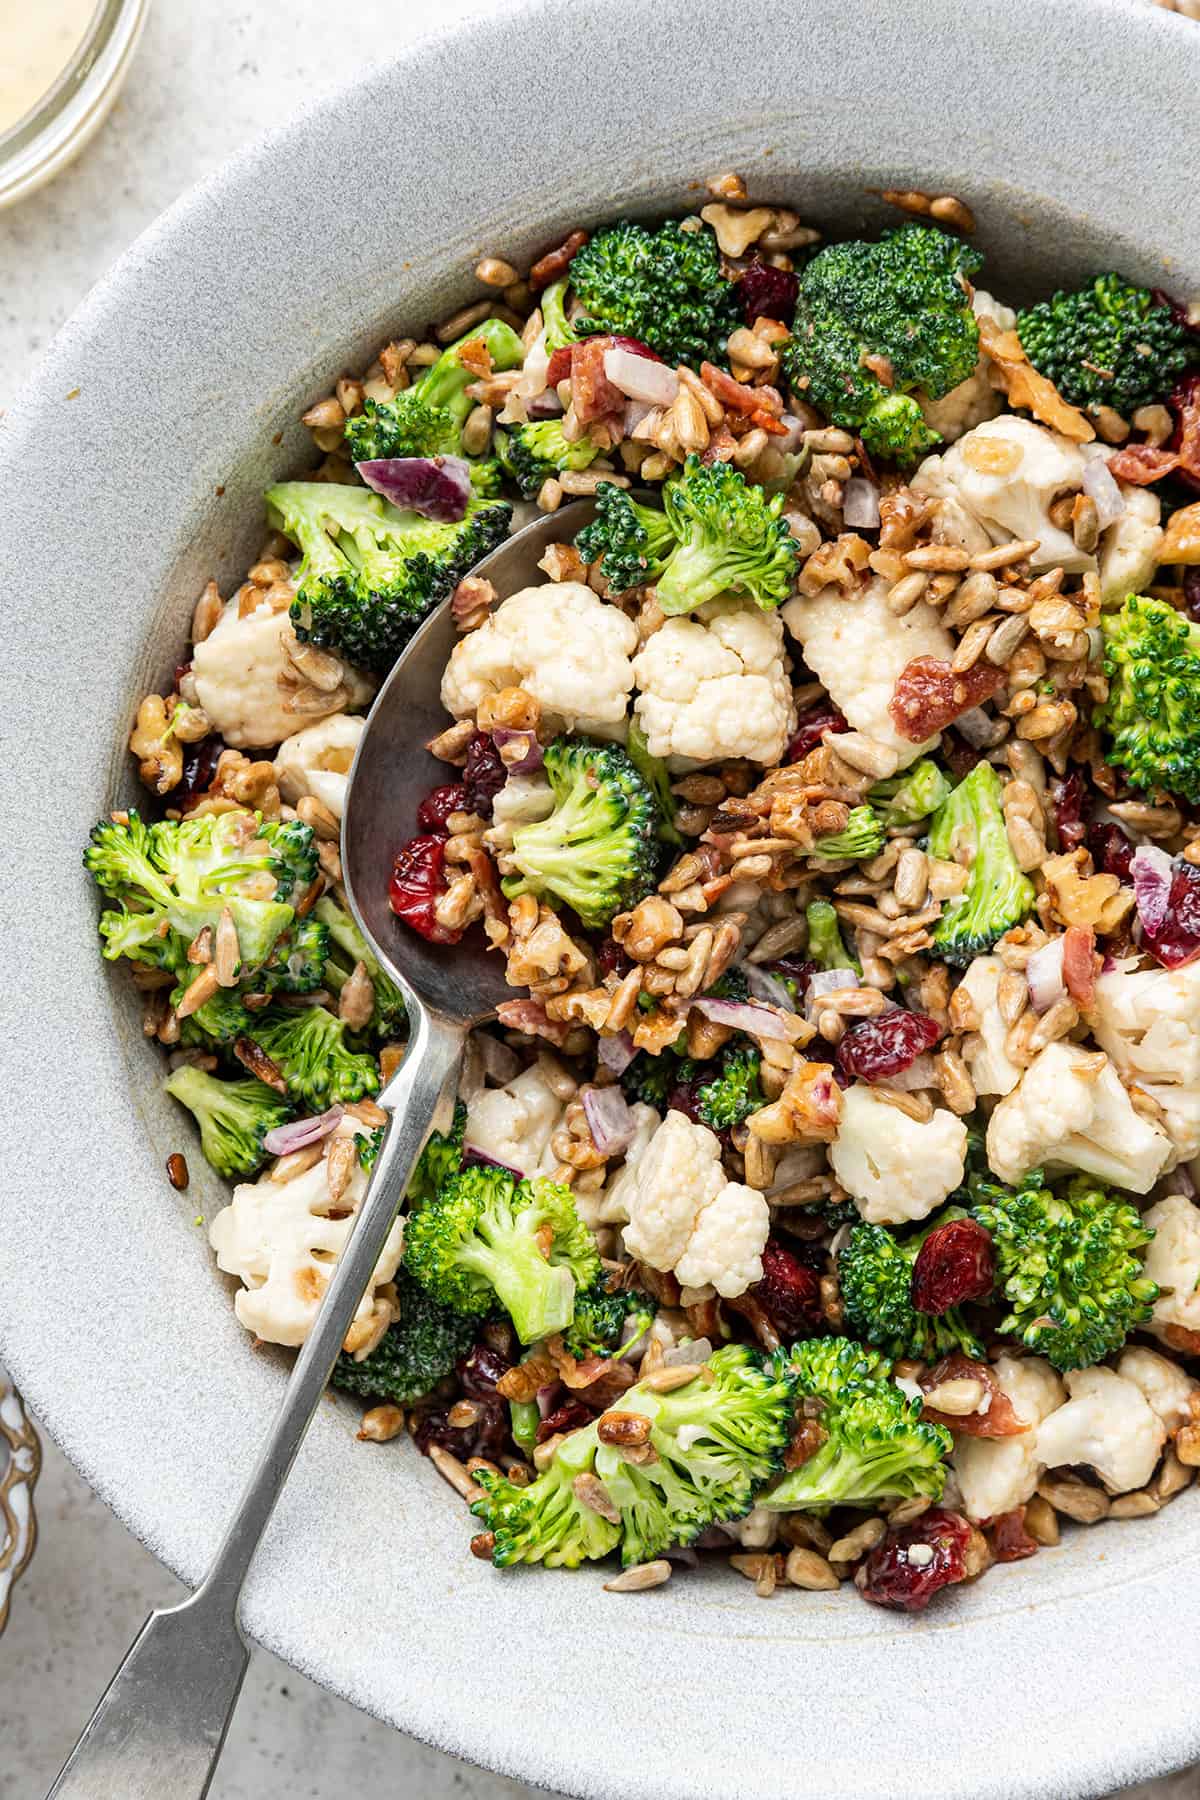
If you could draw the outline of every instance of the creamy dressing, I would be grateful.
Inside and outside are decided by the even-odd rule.
[[[65,70],[83,40],[95,9],[95,0],[0,0],[0,133],[8,130],[29,113]]]

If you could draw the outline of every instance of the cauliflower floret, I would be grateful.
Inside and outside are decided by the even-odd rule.
[[[1110,1493],[1121,1494],[1144,1486],[1153,1473],[1166,1438],[1166,1428],[1137,1385],[1104,1366],[1067,1372],[1065,1379],[1070,1398],[1039,1427],[1037,1453],[1045,1468],[1082,1465],[1092,1467]]]
[[[289,619],[264,603],[251,613],[240,616],[236,597],[227,603],[212,633],[194,646],[192,671],[197,699],[215,729],[232,748],[269,748],[280,744],[296,731],[299,716],[284,705],[301,679],[284,646],[297,641]],[[374,692],[374,682],[345,663],[343,683],[326,696],[313,689],[314,705],[304,713],[308,721],[367,705]]]
[[[838,587],[825,587],[812,597],[796,596],[783,607],[783,617],[791,634],[802,644],[806,664],[821,681],[852,727],[889,755],[889,767],[880,774],[892,774],[930,751],[941,739],[936,736],[915,745],[897,731],[889,711],[897,679],[908,663],[918,656],[950,661],[956,646],[935,610],[921,600],[900,618],[890,611],[886,602],[888,583],[878,576],[849,598]]]
[[[1102,535],[1098,557],[1098,569],[1102,604],[1119,603],[1131,592],[1143,593],[1158,565],[1158,554],[1164,535],[1161,523],[1161,501],[1151,490],[1125,483],[1118,483],[1126,510]],[[1082,447],[1082,456],[1105,458],[1112,453],[1108,445],[1090,444]]]
[[[1026,1172],[1038,1167],[1079,1169],[1136,1193],[1148,1193],[1173,1153],[1168,1136],[1137,1114],[1112,1065],[1106,1060],[1098,1073],[1091,1067],[1096,1054],[1059,1041],[1041,1050],[1015,1089],[995,1106],[988,1126],[986,1142],[988,1164],[999,1179],[1015,1185]]]
[[[539,1061],[503,1086],[479,1091],[468,1103],[464,1142],[493,1159],[528,1176],[551,1173],[558,1162],[550,1148],[550,1140],[564,1118],[565,1103],[557,1098]]]
[[[1176,1363],[1145,1346],[1135,1345],[1123,1351],[1117,1366],[1117,1374],[1137,1386],[1170,1435],[1174,1435],[1182,1426],[1192,1421],[1191,1397],[1200,1392],[1200,1384]]]
[[[294,734],[282,743],[274,760],[276,778],[283,800],[294,807],[301,798],[312,797],[323,803],[338,820],[342,819],[349,770],[366,724],[365,717],[337,713]]]
[[[1170,1139],[1174,1154],[1166,1166],[1168,1170],[1182,1163],[1189,1163],[1200,1154],[1200,1089],[1178,1085],[1156,1084],[1137,1082],[1138,1089],[1162,1109],[1161,1127]]]
[[[1175,970],[1157,969],[1130,972],[1119,967],[1097,978],[1092,1018],[1094,1035],[1121,1074],[1142,1083],[1146,1081],[1200,1084],[1200,961]]]
[[[780,619],[748,602],[724,597],[703,605],[690,617],[672,617],[648,639],[634,660],[633,669],[639,692],[633,708],[651,754],[677,768],[728,758],[745,758],[764,765],[780,760],[795,719]]]
[[[1028,1430],[1007,1437],[988,1439],[959,1434],[952,1459],[966,1514],[975,1524],[993,1518],[1024,1504],[1032,1497],[1043,1466],[1038,1453],[1038,1426],[1066,1401],[1066,1390],[1060,1377],[1048,1362],[1038,1357],[1019,1358],[1003,1353],[991,1367],[1000,1390],[1009,1398],[1018,1417],[1027,1422]]]
[[[945,442],[954,442],[966,432],[999,414],[1004,403],[1003,396],[990,382],[991,360],[981,352],[974,372],[936,401],[920,390],[914,393],[926,422]],[[987,316],[1003,331],[1015,328],[1016,314],[985,291],[976,289],[972,298],[972,308],[976,317]]]
[[[627,1201],[629,1217],[623,1236],[627,1252],[656,1270],[674,1270],[682,1286],[696,1288],[710,1285],[725,1298],[734,1298],[762,1277],[761,1253],[769,1234],[770,1216],[767,1204],[760,1192],[726,1180],[718,1137],[704,1126],[692,1123],[683,1113],[671,1109],[653,1135],[636,1168],[634,1184]]]
[[[915,1120],[880,1098],[867,1083],[857,1082],[843,1093],[839,1132],[828,1153],[835,1175],[854,1200],[861,1217],[870,1223],[893,1224],[922,1219],[935,1209],[963,1179],[968,1134],[964,1122],[945,1109],[936,1110],[928,1121]]]
[[[303,1344],[315,1320],[331,1271],[345,1244],[367,1187],[367,1177],[356,1157],[347,1186],[335,1201],[330,1196],[327,1159],[281,1183],[268,1172],[255,1182],[236,1185],[231,1201],[211,1221],[208,1237],[219,1267],[245,1283],[233,1300],[239,1321],[262,1340],[292,1346]],[[396,1218],[344,1343],[359,1356],[366,1355],[398,1315],[392,1283],[403,1251],[403,1219]],[[347,1116],[325,1142],[326,1159],[331,1145],[367,1133],[367,1127]]]
[[[1048,507],[1060,493],[1081,488],[1084,460],[1077,444],[1029,420],[1005,413],[977,426],[941,455],[928,458],[919,467],[910,485],[918,494],[956,499],[997,544],[1017,539],[1039,539],[1039,549],[1029,558],[1032,568],[1060,566],[1069,572],[1095,568],[1095,558],[1079,550],[1071,534],[1050,523]]]
[[[1015,1088],[1021,1077],[1021,1070],[1007,1054],[1005,1046],[1009,1028],[1000,1012],[997,996],[1004,965],[997,956],[981,956],[971,963],[958,987],[972,1002],[979,1020],[978,1028],[964,1039],[963,1051],[977,1094],[1006,1096]]]
[[[457,642],[442,677],[441,700],[456,718],[474,714],[483,699],[507,687],[520,686],[538,700],[548,729],[587,732],[610,738],[624,736],[628,697],[634,681],[630,659],[639,642],[636,626],[617,606],[605,602],[580,582],[561,582],[526,588],[506,599],[478,630],[468,633]]]
[[[631,1108],[634,1125],[634,1134],[618,1170],[608,1179],[599,1196],[576,1195],[577,1209],[590,1226],[623,1224],[629,1221],[631,1199],[636,1189],[638,1172],[645,1153],[661,1122],[661,1116],[652,1106],[636,1101]],[[594,1217],[588,1217],[584,1209],[589,1203],[594,1212]]]
[[[554,794],[545,776],[540,771],[524,774],[510,774],[504,785],[493,798],[492,824],[484,833],[484,843],[496,858],[501,875],[510,872],[512,866],[509,860],[517,827],[546,819],[554,809]]]
[[[1200,1334],[1200,1224],[1200,1210],[1183,1194],[1175,1193],[1163,1198],[1143,1214],[1143,1224],[1156,1233],[1146,1251],[1144,1274],[1164,1289],[1172,1289],[1156,1301],[1147,1331],[1170,1345],[1172,1328]]]

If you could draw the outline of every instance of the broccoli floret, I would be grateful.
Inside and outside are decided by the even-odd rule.
[[[818,900],[810,903],[805,910],[808,929],[807,957],[825,970],[850,969],[861,975],[861,964],[846,948],[841,936],[837,913],[831,901]]]
[[[465,1167],[442,1183],[435,1197],[409,1217],[403,1258],[411,1274],[437,1299],[463,1313],[481,1316],[500,1306],[510,1317],[522,1344],[565,1330],[574,1316],[576,1293],[591,1287],[600,1278],[601,1264],[592,1235],[577,1215],[570,1189],[545,1178],[518,1179],[511,1171],[490,1165]]]
[[[367,488],[325,483],[290,482],[273,486],[266,494],[269,521],[299,545],[304,556],[291,617],[298,638],[339,652],[358,666],[385,673],[428,612],[455,587],[462,576],[507,535],[512,510],[508,502],[469,500],[463,520],[449,524],[430,521],[415,512],[400,510]]]
[[[697,1108],[702,1121],[716,1131],[740,1125],[752,1113],[767,1104],[760,1083],[761,1056],[753,1045],[733,1040],[721,1053],[718,1073],[701,1084],[697,1091]]]
[[[461,453],[461,430],[475,403],[465,390],[479,377],[460,360],[459,352],[463,344],[481,340],[489,351],[495,371],[506,371],[521,366],[524,350],[518,333],[501,320],[492,318],[482,321],[444,351],[437,361],[413,384],[385,403],[365,400],[363,412],[347,421],[345,434],[354,462],[387,458],[428,457]]]
[[[575,536],[575,546],[586,563],[601,561],[602,573],[614,595],[657,579],[677,545],[675,534],[665,514],[657,508],[642,505],[632,499],[628,492],[607,481],[597,487],[594,518]]]
[[[885,827],[869,805],[861,805],[851,809],[845,828],[841,831],[816,840],[810,852],[811,856],[832,859],[867,860],[877,855],[885,842]]]
[[[1170,306],[1149,291],[1111,273],[1099,275],[1091,284],[1075,292],[1059,291],[1052,298],[1018,313],[1017,327],[1023,349],[1033,366],[1056,386],[1061,395],[1073,405],[1094,412],[1106,405],[1128,419],[1137,408],[1165,399],[1177,377],[1197,356],[1198,343]]]
[[[854,1224],[838,1259],[838,1274],[846,1325],[866,1342],[878,1346],[892,1356],[932,1361],[955,1350],[977,1357],[983,1353],[981,1344],[957,1307],[936,1315],[916,1311],[911,1294],[913,1264],[925,1239],[941,1225],[966,1216],[962,1208],[948,1207],[923,1224],[921,1231],[901,1237],[882,1225],[863,1223]]]
[[[267,1158],[262,1142],[268,1132],[292,1118],[292,1109],[275,1091],[260,1081],[249,1079],[223,1081],[194,1066],[183,1063],[165,1082],[165,1091],[191,1111],[199,1128],[203,1154],[210,1165],[225,1177],[252,1176]]]
[[[1200,802],[1200,626],[1163,601],[1131,593],[1118,611],[1102,618],[1105,646],[1105,670],[1109,684],[1108,698],[1093,716],[1106,739],[1106,761],[1125,770],[1132,784],[1146,791],[1163,790]]]
[[[623,748],[579,738],[559,737],[544,749],[545,774],[555,797],[554,811],[544,820],[516,827],[510,858],[519,873],[504,877],[503,890],[510,899],[527,892],[569,904],[586,927],[598,928],[645,896],[655,885],[659,858],[658,839],[659,814],[652,792]]]
[[[180,1019],[180,1043],[184,1048],[231,1049],[238,1038],[252,1033],[254,1019],[262,1015],[252,1015],[244,1004],[241,989],[219,989],[198,1008]],[[184,963],[183,978],[170,995],[170,1004],[177,1012],[190,984],[202,974],[202,968]]]
[[[570,284],[565,275],[561,281],[552,281],[549,287],[543,288],[539,304],[542,310],[542,326],[546,334],[546,348],[552,356],[556,350],[564,350],[568,344],[579,343],[578,335],[567,316],[567,290]]]
[[[682,1054],[682,1047],[686,1042],[686,1030],[681,1030],[678,1046],[669,1045],[662,1053],[639,1051],[621,1074],[620,1081],[627,1098],[653,1107],[660,1112],[665,1110],[669,1094],[677,1084],[690,1082],[702,1065]]]
[[[329,943],[323,974],[323,984],[338,995],[358,962],[363,962],[374,989],[374,1004],[369,1028],[382,1041],[402,1035],[407,1025],[407,1012],[401,992],[387,975],[351,915],[329,895],[325,895],[316,904],[312,914],[326,931]]]
[[[503,468],[515,482],[524,498],[534,500],[546,480],[564,471],[583,471],[601,454],[600,448],[586,435],[574,440],[567,440],[560,417],[525,423],[496,433],[496,453]]]
[[[571,1355],[581,1360],[590,1355],[607,1355],[617,1347],[629,1320],[634,1335],[630,1341],[639,1341],[653,1321],[656,1308],[654,1301],[641,1292],[631,1289],[610,1290],[603,1276],[600,1281],[576,1295],[574,1317],[564,1336],[564,1343]]]
[[[941,768],[930,758],[922,758],[902,774],[871,787],[868,797],[877,810],[885,829],[902,828],[919,822],[936,812],[950,794],[951,784]]]
[[[401,1267],[395,1276],[400,1315],[373,1351],[359,1361],[344,1353],[339,1356],[330,1379],[333,1386],[362,1397],[404,1405],[431,1392],[473,1344],[477,1322],[437,1302]]]
[[[525,1488],[482,1470],[478,1478],[487,1491],[471,1508],[495,1535],[493,1561],[499,1568],[526,1562],[571,1567],[619,1548],[625,1564],[650,1560],[672,1545],[687,1545],[710,1525],[743,1515],[751,1505],[755,1489],[780,1468],[792,1429],[793,1380],[788,1373],[764,1367],[761,1357],[743,1345],[729,1345],[716,1351],[705,1366],[712,1380],[697,1379],[670,1392],[655,1392],[638,1383],[622,1397],[619,1409],[648,1418],[653,1459],[635,1465],[617,1449],[599,1442],[597,1423],[566,1435],[545,1471]],[[597,1478],[620,1516],[619,1525],[591,1509],[574,1490],[580,1474]]]
[[[330,934],[327,926],[313,911],[295,921],[277,941],[268,960],[255,979],[258,992],[308,993],[323,985],[330,948]]]
[[[650,754],[645,734],[635,718],[629,720],[626,746],[630,759],[653,793],[659,812],[658,833],[661,840],[679,847],[683,846],[684,840],[675,823],[677,807],[675,797],[671,790],[670,775],[664,760]]]
[[[451,1131],[447,1134],[436,1130],[432,1132],[410,1176],[407,1193],[410,1209],[414,1210],[431,1202],[445,1183],[462,1168],[467,1109],[462,1100],[456,1100]]]
[[[182,974],[188,947],[206,926],[215,931],[226,907],[236,928],[243,966],[248,969],[264,963],[279,936],[293,921],[292,907],[279,899],[247,899],[242,891],[246,883],[270,874],[283,894],[291,893],[302,842],[311,846],[311,830],[298,822],[277,853],[267,837],[259,815],[239,810],[147,825],[133,809],[122,822],[106,820],[96,824],[82,860],[103,893],[119,901],[121,910],[104,912],[100,924],[105,959],[128,958]]]
[[[945,1460],[954,1445],[948,1429],[922,1419],[922,1402],[907,1395],[890,1377],[890,1364],[845,1337],[802,1342],[776,1358],[796,1379],[800,1399],[818,1408],[822,1441],[816,1451],[757,1500],[768,1509],[824,1511],[839,1505],[871,1507],[883,1498],[940,1497],[946,1480]]]
[[[830,246],[813,258],[802,274],[793,335],[783,351],[784,367],[793,387],[837,424],[857,431],[869,451],[883,458],[909,463],[939,439],[926,424],[911,390],[918,389],[937,399],[974,372],[978,355],[978,328],[971,308],[967,281],[983,260],[970,246],[933,228],[913,224],[885,233],[878,242],[853,241]]]
[[[1001,784],[993,765],[981,760],[952,791],[933,818],[929,836],[929,854],[943,860],[969,860],[969,876],[966,891],[945,901],[933,941],[937,953],[952,965],[965,966],[988,951],[996,941],[1028,915],[1034,904],[1035,888],[1020,869],[1009,842],[1004,814]]]
[[[727,337],[738,320],[735,286],[723,276],[715,235],[699,222],[666,221],[656,230],[623,220],[594,234],[570,264],[570,280],[588,316],[575,319],[576,333],[606,332],[635,337],[673,364],[683,362],[697,368],[704,359],[723,361]]]
[[[289,1095],[316,1113],[336,1103],[350,1103],[376,1094],[381,1083],[373,1057],[353,1052],[346,1043],[347,1025],[322,1007],[310,1005],[291,1012],[270,1007],[255,1015],[246,1033],[270,1059],[285,1080]]]
[[[1014,1190],[986,1180],[975,1183],[973,1217],[991,1233],[996,1258],[997,1285],[1011,1308],[998,1330],[1019,1336],[1022,1342],[1063,1371],[1089,1366],[1118,1352],[1130,1331],[1149,1320],[1160,1289],[1142,1273],[1142,1254],[1155,1233],[1145,1228],[1135,1207],[1120,1194],[1081,1174],[1054,1192],[1036,1169]]]
[[[748,484],[741,470],[718,460],[706,465],[694,454],[687,459],[682,473],[663,487],[664,515],[679,544],[656,581],[657,602],[666,615],[685,613],[724,593],[745,595],[766,611],[774,610],[788,598],[801,562],[799,545],[782,515],[785,499],[781,493],[769,498],[762,488]]]

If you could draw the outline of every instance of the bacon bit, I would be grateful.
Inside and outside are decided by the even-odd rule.
[[[788,427],[783,424],[780,419],[758,406],[749,416],[751,425],[762,429],[770,435],[784,436],[788,434]]]
[[[589,234],[581,229],[571,232],[560,246],[542,255],[531,267],[528,277],[528,285],[535,291],[539,291],[561,277],[566,271],[574,257],[588,242]]]
[[[1039,1547],[1036,1541],[1027,1533],[1024,1523],[1025,1506],[1021,1505],[1010,1511],[997,1516],[992,1520],[992,1536],[996,1563],[1004,1563],[1022,1560],[1036,1554]]]
[[[778,419],[783,410],[782,398],[776,389],[770,386],[753,387],[737,382],[727,373],[706,360],[701,366],[700,375],[704,384],[719,402],[729,410],[753,418],[755,425],[763,422],[754,415],[764,412]]]
[[[1200,1355],[1200,1332],[1174,1324],[1168,1324],[1163,1329],[1163,1339],[1169,1347],[1187,1355]]]
[[[571,1021],[553,1021],[548,1018],[543,1002],[532,998],[502,1002],[497,1009],[497,1018],[503,1026],[533,1036],[540,1036],[556,1047],[561,1047],[574,1027]]]
[[[583,425],[623,409],[626,398],[604,373],[604,356],[613,341],[611,337],[599,337],[574,346],[571,361],[572,400],[576,417]]]
[[[1093,1004],[1099,959],[1095,952],[1095,933],[1090,926],[1071,925],[1064,935],[1062,972],[1064,983],[1070,996],[1082,1011],[1087,1011]]]
[[[1066,402],[1052,383],[1032,367],[1015,330],[1003,331],[985,314],[978,321],[981,347],[1000,372],[1004,388],[1011,406],[1030,410],[1036,419],[1075,442],[1089,442],[1095,438],[1095,430],[1083,413]]]
[[[573,344],[557,348],[550,357],[547,368],[547,387],[556,388],[561,381],[569,379],[571,375]]]
[[[920,1386],[927,1393],[944,1382],[959,1379],[973,1379],[982,1383],[990,1395],[989,1406],[968,1415],[949,1415],[927,1407],[924,1411],[923,1418],[969,1436],[984,1438],[1001,1438],[1021,1434],[1030,1427],[1016,1412],[1011,1401],[1000,1387],[992,1370],[987,1364],[973,1360],[961,1352],[952,1352],[920,1376]]]
[[[981,704],[996,692],[1005,679],[1003,670],[982,659],[966,671],[954,672],[950,662],[928,657],[918,657],[908,663],[897,680],[889,712],[898,732],[912,742],[922,742],[947,726],[963,713]]]
[[[1126,447],[1108,458],[1108,468],[1116,480],[1137,486],[1145,486],[1164,478],[1179,466],[1179,455],[1162,448],[1143,443]]]

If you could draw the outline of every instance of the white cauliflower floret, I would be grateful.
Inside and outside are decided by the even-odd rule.
[[[1164,535],[1161,523],[1161,501],[1150,489],[1118,482],[1126,511],[1102,534],[1098,556],[1098,569],[1102,604],[1119,603],[1131,592],[1143,593],[1158,567],[1158,554]],[[1107,458],[1111,453],[1110,445],[1090,444],[1082,447],[1083,457]]]
[[[1148,1081],[1200,1084],[1200,961],[1172,970],[1159,968],[1136,972],[1117,968],[1097,978],[1092,1016],[1094,1035],[1121,1074],[1140,1083]]]
[[[1096,1056],[1073,1044],[1054,1042],[1039,1053],[1015,1089],[995,1106],[986,1136],[987,1160],[998,1179],[1015,1185],[1026,1172],[1038,1167],[1079,1169],[1136,1193],[1148,1193],[1172,1155],[1171,1141],[1164,1133],[1137,1114],[1112,1065],[1106,1061],[1097,1074],[1091,1066]]]
[[[1200,1088],[1173,1085],[1138,1082],[1136,1087],[1162,1109],[1162,1118],[1158,1121],[1170,1140],[1173,1148],[1173,1156],[1164,1167],[1171,1169],[1182,1163],[1189,1163],[1200,1154]]]
[[[675,1271],[682,1286],[700,1288],[710,1285],[725,1298],[734,1298],[762,1277],[761,1253],[769,1234],[770,1216],[765,1198],[757,1191],[726,1180],[718,1137],[706,1127],[690,1122],[683,1113],[671,1109],[653,1135],[636,1168],[634,1186],[627,1199],[629,1219],[623,1234],[627,1253],[659,1271]]]
[[[239,1321],[262,1340],[292,1346],[303,1343],[312,1327],[332,1271],[352,1228],[353,1218],[367,1190],[367,1177],[356,1158],[347,1186],[335,1202],[330,1195],[326,1159],[286,1181],[276,1181],[268,1171],[255,1182],[236,1185],[231,1201],[211,1220],[208,1237],[219,1267],[244,1282],[233,1303]],[[403,1219],[396,1218],[356,1313],[345,1343],[360,1356],[367,1354],[397,1315],[394,1290],[390,1289],[403,1249]],[[326,1141],[326,1149],[345,1138],[366,1135],[366,1126],[346,1117]]]
[[[795,596],[782,610],[789,631],[802,645],[806,664],[821,681],[854,730],[872,740],[890,759],[886,775],[907,766],[941,741],[938,736],[914,744],[898,732],[889,711],[897,679],[910,660],[921,656],[949,662],[954,653],[954,641],[933,608],[921,600],[900,618],[890,611],[886,602],[888,583],[878,576],[850,597],[831,585],[811,597]]]
[[[1018,1417],[1027,1423],[1026,1431],[1002,1438],[988,1439],[958,1434],[952,1460],[967,1517],[977,1524],[1024,1505],[1032,1496],[1043,1467],[1038,1450],[1038,1426],[1066,1401],[1066,1390],[1060,1377],[1046,1360],[1034,1357],[1018,1358],[1006,1353],[998,1357],[991,1370],[1002,1392],[1009,1398]]]
[[[304,797],[312,797],[324,804],[339,821],[342,817],[350,767],[366,724],[365,717],[336,713],[314,725],[308,726],[285,740],[278,749],[274,761],[276,778],[282,799],[293,807]]]
[[[1008,1056],[1005,1046],[1009,1029],[998,1007],[998,987],[1005,968],[997,956],[980,956],[971,963],[958,987],[972,1002],[979,1021],[978,1028],[964,1039],[962,1053],[967,1063],[977,1094],[1006,1096],[1015,1088],[1021,1077],[1021,1070]]]
[[[636,1101],[630,1108],[634,1123],[634,1134],[620,1167],[608,1180],[598,1197],[576,1195],[577,1209],[589,1225],[623,1224],[629,1221],[631,1200],[636,1188],[638,1172],[646,1151],[661,1122],[661,1116],[652,1106]],[[583,1209],[590,1203],[595,1217],[588,1217]]]
[[[647,640],[632,664],[639,692],[633,708],[651,754],[676,767],[738,757],[767,765],[779,762],[795,719],[780,619],[748,602],[724,597],[701,606],[691,617],[672,617]]]
[[[1119,1494],[1143,1487],[1152,1476],[1167,1435],[1165,1427],[1138,1386],[1107,1367],[1096,1367],[1068,1372],[1065,1379],[1070,1398],[1041,1425],[1038,1434],[1038,1454],[1045,1468],[1085,1465],[1093,1469],[1111,1494]]]
[[[1146,1346],[1135,1345],[1123,1351],[1117,1366],[1117,1374],[1137,1386],[1171,1437],[1192,1419],[1191,1398],[1200,1391],[1200,1384],[1177,1364]]]
[[[557,1163],[549,1143],[562,1121],[566,1104],[557,1098],[539,1061],[535,1063],[502,1087],[480,1090],[468,1103],[463,1142],[527,1176],[551,1173]]]
[[[484,833],[484,843],[496,858],[501,874],[508,873],[511,868],[508,858],[513,846],[515,830],[522,825],[541,821],[548,817],[554,808],[554,794],[544,774],[539,771],[525,774],[509,774],[505,784],[494,797],[491,826]]]
[[[284,704],[302,681],[284,646],[297,640],[288,618],[264,603],[246,616],[240,616],[236,597],[228,602],[211,634],[194,646],[192,671],[197,699],[215,729],[232,748],[272,748],[296,732],[301,717]],[[344,664],[344,683],[324,697],[312,690],[314,704],[303,715],[311,723],[315,718],[366,705],[375,691],[373,680]]]
[[[1060,566],[1071,573],[1094,568],[1096,559],[1078,549],[1070,533],[1051,524],[1049,505],[1063,492],[1080,490],[1085,462],[1078,445],[1038,424],[1011,414],[1004,414],[980,424],[942,454],[924,460],[911,481],[912,490],[928,496],[953,498],[984,527],[993,543],[1039,539],[1039,549],[1029,558],[1032,568]]]
[[[976,368],[970,376],[936,401],[920,390],[914,394],[927,424],[946,442],[954,442],[969,430],[1001,413],[1005,397],[990,383],[991,360],[981,351]],[[1002,331],[1015,328],[1016,314],[985,291],[976,289],[972,298],[972,309],[977,317],[988,316]]]
[[[1143,1215],[1143,1224],[1156,1233],[1145,1253],[1144,1274],[1161,1288],[1174,1290],[1160,1296],[1154,1306],[1152,1318],[1146,1330],[1170,1345],[1172,1328],[1200,1334],[1200,1210],[1182,1194],[1175,1193],[1162,1198]]]
[[[507,687],[520,686],[539,701],[547,729],[588,732],[607,737],[623,736],[629,694],[634,682],[630,658],[639,641],[636,626],[617,606],[605,602],[580,582],[561,582],[526,588],[502,602],[479,629],[466,634],[456,644],[442,678],[441,700],[456,718],[474,714],[483,699]]]
[[[843,1093],[841,1118],[837,1136],[828,1153],[836,1177],[854,1200],[861,1217],[870,1223],[895,1224],[925,1218],[962,1182],[968,1133],[964,1122],[945,1109],[936,1110],[928,1121],[915,1120],[880,1098],[868,1084],[858,1081]]]

